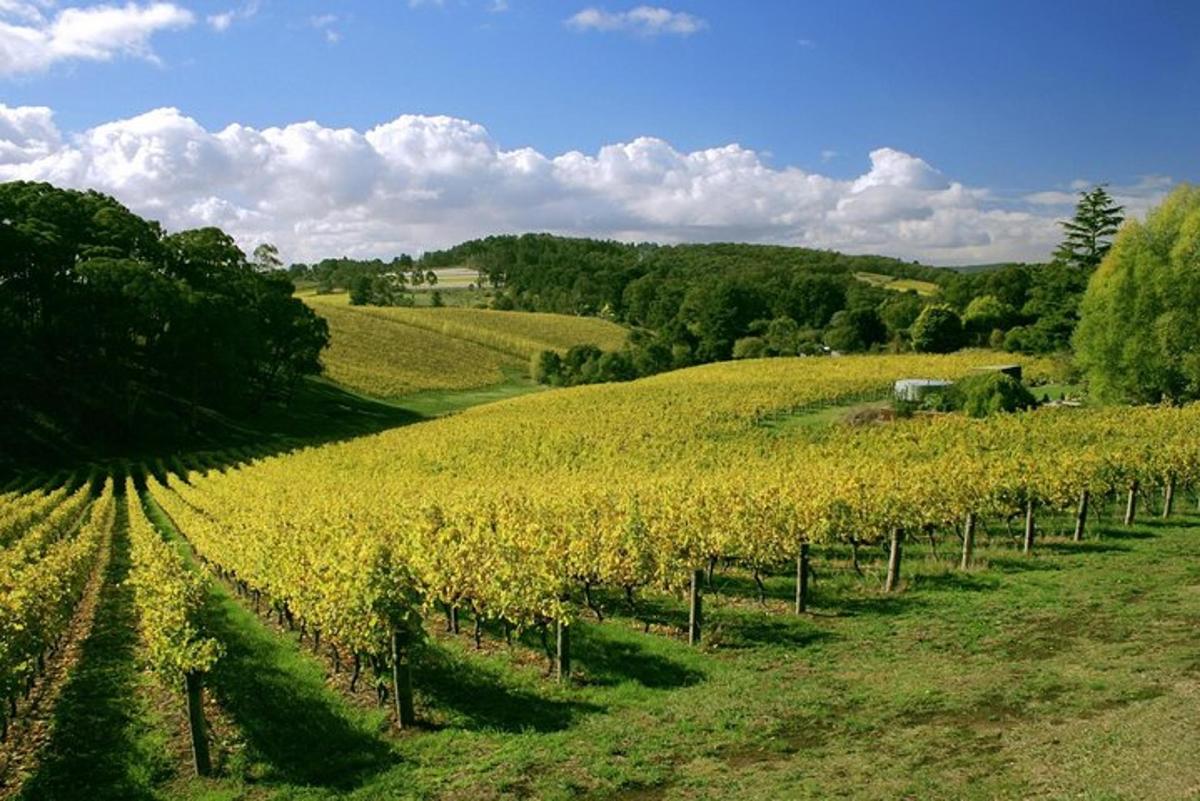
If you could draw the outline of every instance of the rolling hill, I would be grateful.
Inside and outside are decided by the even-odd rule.
[[[322,358],[328,378],[351,389],[377,397],[394,398],[427,391],[473,389],[523,381],[530,357],[544,350],[564,351],[576,344],[593,344],[605,350],[614,350],[624,344],[628,331],[605,320],[564,315],[457,308],[415,308],[351,307],[345,294],[311,295],[304,298],[330,325],[331,345]]]

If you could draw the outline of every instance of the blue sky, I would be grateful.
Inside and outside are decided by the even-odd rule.
[[[0,123],[0,177],[56,177],[67,183],[92,183],[170,224],[221,223],[248,239],[272,236],[307,258],[331,246],[359,253],[440,246],[461,235],[530,228],[667,241],[738,238],[885,252],[943,263],[1038,257],[1054,237],[1053,219],[1069,211],[1066,193],[1090,181],[1108,181],[1136,213],[1175,182],[1200,179],[1200,2],[713,2],[613,3],[470,0],[371,2],[310,1],[132,3],[108,8],[109,17],[68,15],[100,3],[0,0],[0,101],[9,109],[49,108],[52,120]],[[342,209],[289,209],[287,202],[248,190],[242,175],[187,193],[151,168],[139,177],[128,149],[140,147],[142,167],[157,146],[182,148],[179,159],[207,145],[224,160],[210,173],[243,163],[224,132],[233,124],[260,134],[313,120],[325,131],[365,132],[403,116],[451,117],[475,127],[418,131],[422,157],[435,162],[468,140],[499,158],[528,147],[547,162],[545,180],[533,187],[525,169],[520,186],[488,184],[496,169],[479,163],[455,175],[414,162],[412,150],[380,156],[386,169],[405,169],[390,185],[366,186],[359,174],[371,166],[350,162]],[[268,135],[269,145],[291,169],[333,169],[345,151],[308,165],[293,145]],[[620,183],[601,149],[638,143],[644,136],[659,143],[618,153],[632,172]],[[740,201],[762,209],[761,220],[721,207],[721,188],[733,183]],[[124,136],[91,136],[88,132],[132,120]],[[401,188],[406,195],[403,219],[385,213]],[[418,189],[438,200],[410,213]],[[578,150],[591,162],[562,164],[554,160]],[[28,132],[53,127],[56,143]],[[657,200],[637,187],[656,179]],[[473,195],[470,202],[444,202],[456,193]],[[169,107],[177,116],[139,117]],[[112,167],[114,147],[126,163]],[[518,202],[522,213],[501,213]]]

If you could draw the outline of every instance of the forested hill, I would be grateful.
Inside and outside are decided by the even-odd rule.
[[[887,346],[905,350],[913,346],[911,328],[925,307],[935,305],[959,327],[932,347],[947,351],[963,345],[986,344],[1026,353],[1047,353],[1067,348],[1089,272],[1057,262],[1049,265],[1005,264],[981,271],[962,272],[872,255],[860,256],[794,247],[741,244],[707,244],[664,246],[527,234],[473,240],[446,250],[427,253],[419,260],[422,270],[467,265],[497,292],[492,304],[498,308],[604,316],[653,333],[660,351],[672,353],[657,369],[742,356],[787,355],[828,346],[840,351],[858,351]]]
[[[505,286],[514,302],[560,312],[594,313],[607,308],[618,314],[645,299],[645,287],[650,283],[693,284],[701,279],[734,278],[770,291],[783,290],[797,278],[821,276],[851,279],[859,272],[940,283],[949,277],[946,270],[877,255],[853,256],[832,251],[783,246],[729,243],[709,244],[656,245],[651,243],[629,244],[606,240],[561,237],[548,234],[490,236],[465,242],[448,249],[426,253],[419,261],[425,269],[467,265],[480,271],[492,285]]]

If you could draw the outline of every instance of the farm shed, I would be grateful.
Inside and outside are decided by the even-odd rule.
[[[902,379],[895,382],[893,391],[896,398],[903,401],[919,402],[932,392],[953,385],[951,381],[932,379]]]

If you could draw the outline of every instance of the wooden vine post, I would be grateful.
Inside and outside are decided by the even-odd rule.
[[[1136,479],[1131,483],[1128,495],[1126,510],[1124,518],[1124,526],[1132,526],[1136,520],[1137,501],[1139,489],[1139,483]]]
[[[208,745],[203,704],[203,694],[202,673],[190,670],[185,676],[185,690],[189,728],[194,769],[197,776],[207,776],[211,774],[211,760]]]
[[[800,544],[799,552],[796,563],[796,581],[795,610],[796,614],[806,613],[808,592],[809,566],[809,544],[805,542]]]
[[[570,680],[571,666],[570,639],[570,629],[568,624],[561,620],[556,620],[556,660],[555,664],[556,680],[560,682],[566,682]]]
[[[1083,489],[1080,494],[1076,517],[1073,541],[1078,542],[1082,541],[1087,519],[1090,494],[1088,489]]]
[[[1176,487],[1176,479],[1173,473],[1168,478],[1164,490],[1164,502],[1162,516],[1165,519],[1170,517],[1173,511],[1174,500]]]
[[[960,567],[960,569],[965,570],[969,568],[972,562],[975,540],[975,536],[977,521],[976,515],[973,511],[967,513],[963,533],[963,546]]]
[[[1031,498],[1026,501],[1024,534],[1023,547],[1023,553],[1028,554],[1032,553],[1035,535],[1035,517],[1034,513],[1035,501]]]
[[[701,589],[705,573],[701,570],[693,570],[692,574],[689,597],[689,631],[688,640],[690,645],[698,645],[701,640],[702,614],[702,598]]]
[[[415,725],[416,719],[413,698],[411,672],[406,635],[397,628],[393,628],[391,634],[391,652],[393,696],[398,729],[405,729]]]
[[[896,526],[891,532],[890,550],[885,587],[885,592],[892,593],[898,588],[901,572],[903,530]]]

